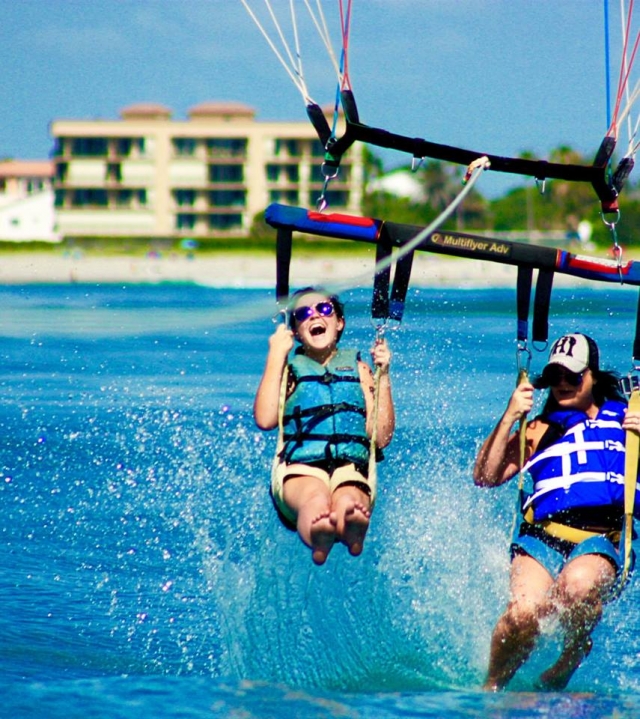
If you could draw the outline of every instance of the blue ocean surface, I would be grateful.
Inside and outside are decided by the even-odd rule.
[[[271,290],[226,290],[170,284],[151,286],[1,286],[1,404],[0,717],[104,717],[273,718],[518,717],[591,718],[640,716],[640,586],[637,580],[609,607],[594,635],[594,649],[564,693],[535,692],[535,680],[559,652],[556,627],[550,622],[530,663],[521,670],[506,693],[483,693],[491,631],[508,598],[508,538],[517,500],[515,482],[491,491],[475,488],[470,475],[477,449],[505,407],[517,375],[515,290],[464,290],[410,289],[403,325],[387,333],[393,352],[392,379],[397,411],[397,432],[379,467],[380,492],[362,557],[353,558],[339,545],[322,568],[314,566],[304,545],[278,522],[267,491],[276,437],[254,427],[251,404],[264,364],[275,306]],[[638,292],[624,287],[554,290],[550,316],[550,337],[569,331],[586,331],[599,342],[605,368],[630,371]],[[347,328],[341,345],[367,349],[373,341],[369,289],[345,291]],[[540,372],[547,353],[535,347],[530,369]]]

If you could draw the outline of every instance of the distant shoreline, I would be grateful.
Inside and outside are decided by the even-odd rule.
[[[110,256],[29,252],[0,254],[0,285],[38,284],[137,284],[170,282],[189,283],[222,288],[270,288],[276,284],[276,256],[236,253],[186,256],[171,253],[145,256]],[[452,258],[426,253],[416,253],[410,282],[413,287],[480,288],[515,287],[517,268],[511,265],[460,258]],[[292,287],[316,284],[354,286],[370,284],[373,274],[373,259],[341,255],[337,256],[292,257],[290,279]],[[556,273],[553,286],[593,286],[594,282]],[[600,287],[606,283],[596,282]]]

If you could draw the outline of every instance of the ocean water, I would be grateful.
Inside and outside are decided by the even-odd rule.
[[[392,372],[398,431],[380,466],[380,495],[363,555],[355,560],[339,545],[322,568],[314,566],[304,545],[278,522],[267,492],[275,435],[256,430],[250,410],[266,354],[275,306],[271,290],[223,290],[187,285],[1,287],[1,403],[0,717],[235,717],[377,717],[501,717],[640,717],[640,588],[637,579],[607,611],[594,635],[594,650],[563,693],[536,693],[534,680],[559,651],[553,624],[546,627],[538,651],[505,693],[482,693],[492,628],[507,600],[509,535],[516,499],[514,482],[493,491],[474,488],[470,472],[477,449],[506,404],[517,374],[514,290],[410,290],[403,326],[387,333],[394,353]],[[630,371],[637,295],[631,288],[554,290],[550,334],[585,330],[599,341],[605,366]],[[373,340],[368,290],[346,291],[347,328],[342,345],[367,348]],[[531,371],[542,369],[545,353],[535,348]]]

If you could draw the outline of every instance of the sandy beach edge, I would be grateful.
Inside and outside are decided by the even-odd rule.
[[[248,254],[221,254],[189,257],[182,255],[117,256],[35,253],[8,254],[0,257],[0,284],[9,285],[34,284],[136,284],[169,282],[190,283],[214,287],[257,289],[274,287],[276,278],[276,257],[262,256],[253,257]],[[463,288],[480,288],[515,287],[517,268],[510,265],[460,258],[446,258],[430,255],[415,255],[410,283],[414,287]],[[318,284],[352,286],[370,285],[373,274],[373,261],[367,258],[319,256],[291,258],[290,280],[292,287]],[[595,283],[558,273],[553,284],[564,286],[587,286]]]

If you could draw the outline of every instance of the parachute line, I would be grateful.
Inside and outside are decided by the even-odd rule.
[[[407,243],[402,245],[393,256],[389,256],[376,263],[374,270],[375,276],[417,248],[425,239],[439,228],[455,211],[470,192],[479,179],[483,171],[488,169],[489,160],[485,157],[479,159],[471,174],[470,178],[461,191],[449,204],[428,226],[424,228]],[[338,293],[370,281],[372,272],[368,271],[341,282],[323,286],[327,289]]]
[[[300,68],[298,67],[293,71],[270,37],[263,25],[253,11],[246,0],[240,0],[248,13],[260,31],[270,47],[302,96],[306,104],[312,103],[313,101],[308,92],[304,78],[300,73]],[[273,13],[269,0],[265,0],[269,12],[276,26],[279,35],[285,47],[285,51],[294,67],[296,66],[279,24]]]
[[[306,105],[315,104],[309,92],[303,70],[303,62],[298,21],[295,9],[295,0],[289,0],[289,11],[291,26],[293,49],[285,36],[282,26],[269,0],[264,0],[269,15],[281,47],[271,38],[264,24],[251,7],[248,0],[240,1],[296,87],[301,94]],[[303,0],[306,9],[331,62],[339,84],[344,82],[343,73],[332,46],[329,30],[320,0],[316,0],[316,11],[312,6],[310,0]],[[346,32],[342,27],[342,36]],[[351,1],[349,0],[349,16]]]

